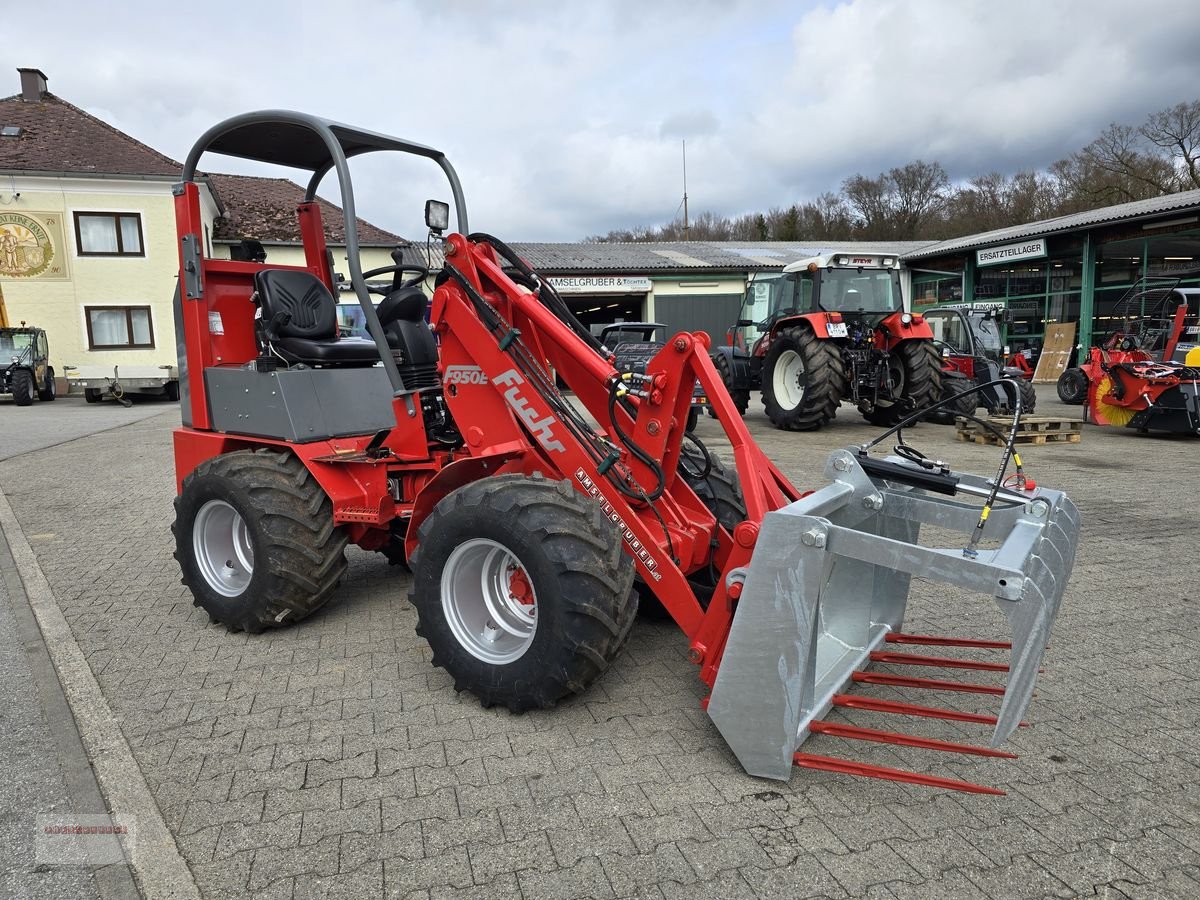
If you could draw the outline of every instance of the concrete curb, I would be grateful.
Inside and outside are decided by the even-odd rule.
[[[145,779],[96,680],[55,599],[48,582],[2,489],[0,489],[0,529],[7,541],[29,605],[32,610],[68,702],[100,788],[114,817],[130,819],[136,823],[137,845],[130,865],[142,894],[148,899],[199,900],[201,894],[164,820]]]

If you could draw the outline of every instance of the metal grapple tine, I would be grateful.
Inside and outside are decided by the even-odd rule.
[[[706,710],[749,774],[782,779],[790,777],[794,751],[813,733],[831,731],[818,725],[852,681],[873,679],[855,677],[873,661],[1009,671],[990,745],[997,746],[1019,726],[1030,702],[1047,643],[1072,566],[1079,529],[1078,511],[1063,493],[1041,488],[1025,497],[1011,494],[992,508],[985,537],[996,544],[968,558],[961,547],[931,548],[918,540],[922,524],[968,536],[981,516],[979,504],[962,496],[986,494],[990,486],[984,478],[953,472],[957,494],[932,493],[886,476],[870,477],[850,451],[835,451],[825,471],[831,484],[764,517]],[[1008,664],[886,652],[885,643],[916,643],[998,649],[1008,642],[897,636],[901,635],[912,576],[992,597],[1004,612],[1013,634]],[[887,675],[878,683],[950,689],[947,682]],[[997,692],[980,685],[962,685],[958,690]],[[905,463],[897,459],[887,472],[897,473]]]

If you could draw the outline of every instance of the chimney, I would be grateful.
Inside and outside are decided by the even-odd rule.
[[[47,77],[41,70],[34,68],[18,68],[21,84],[21,99],[25,102],[41,102],[47,90]]]

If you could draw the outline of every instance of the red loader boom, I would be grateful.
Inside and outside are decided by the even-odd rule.
[[[182,290],[177,303],[186,345],[184,426],[176,432],[177,558],[198,605],[227,627],[254,631],[298,621],[327,603],[343,570],[347,541],[411,564],[418,629],[459,688],[516,711],[548,705],[587,688],[618,655],[641,598],[659,602],[683,631],[702,680],[712,689],[706,708],[748,772],[787,779],[794,765],[978,791],[981,786],[795,752],[813,734],[995,756],[1003,752],[824,722],[834,706],[957,718],[994,725],[993,745],[1015,730],[1030,700],[1044,649],[1073,561],[1079,519],[1071,502],[1056,490],[1003,488],[1003,471],[992,481],[909,459],[875,460],[862,448],[832,454],[821,489],[800,493],[755,444],[713,366],[704,334],[676,334],[640,373],[618,371],[613,356],[575,320],[555,291],[499,239],[468,232],[461,189],[448,161],[436,150],[297,113],[274,111],[240,116],[210,129],[191,152],[177,194]],[[295,267],[205,258],[195,165],[206,149],[313,170],[309,202],[326,171],[337,171],[346,215],[348,266],[373,341],[339,338],[331,307],[332,268],[315,202],[300,205],[307,264]],[[450,180],[461,231],[444,238],[445,268],[436,279],[430,328],[424,323],[425,295],[398,270],[377,309],[360,267],[347,156],[374,150],[411,152],[437,161]],[[1012,642],[990,643],[912,636],[902,629],[912,575],[991,595],[1010,621]],[[1003,693],[997,716],[976,716],[849,694],[857,681]],[[863,671],[871,661],[1011,670],[1004,689]],[[697,382],[708,395],[732,449],[733,472],[684,430]],[[885,650],[889,642],[1013,649],[1010,663],[954,660]],[[961,532],[961,546],[932,550],[917,543],[922,522]],[[426,221],[439,237],[448,221],[431,202]],[[573,400],[558,391],[555,375],[571,388]]]

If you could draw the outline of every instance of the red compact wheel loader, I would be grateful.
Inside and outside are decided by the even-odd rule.
[[[709,695],[706,710],[749,773],[786,780],[795,766],[993,793],[979,785],[797,751],[815,734],[995,756],[1026,710],[1074,556],[1079,515],[1065,494],[1039,487],[957,473],[914,452],[882,460],[857,447],[832,454],[820,489],[801,493],[765,456],[744,426],[710,359],[705,334],[677,334],[637,372],[622,372],[550,285],[496,237],[469,232],[461,186],[444,154],[421,145],[290,111],[240,115],[208,130],[192,148],[175,194],[181,271],[175,306],[185,349],[181,363],[183,426],[176,431],[176,556],[197,605],[230,629],[253,632],[297,622],[328,603],[345,568],[349,542],[410,565],[417,627],[458,688],[514,711],[543,707],[585,690],[615,659],[634,621],[640,594],[659,603],[682,630]],[[418,155],[439,164],[449,181],[460,231],[448,235],[449,204],[426,203],[426,223],[445,251],[426,324],[425,271],[392,266],[393,283],[376,306],[361,269],[348,157],[385,149]],[[298,212],[306,260],[296,267],[206,257],[197,164],[205,151],[270,162],[313,172]],[[921,637],[902,630],[912,576],[991,596],[1011,624],[1011,643]],[[345,214],[347,266],[371,339],[339,338],[332,291],[335,282],[315,190],[329,171],[337,175]],[[993,726],[991,746],[961,745],[824,721],[835,706],[954,718]],[[996,715],[975,715],[854,695],[856,682],[1001,694]],[[706,390],[733,450],[732,469],[684,432],[696,382]],[[897,665],[961,665],[1009,672],[1005,688],[866,671],[872,660]],[[956,659],[893,651],[890,645],[921,644],[1012,649],[1007,662]],[[922,522],[960,533],[959,546],[937,549],[917,542]],[[556,387],[555,374],[575,393],[570,401]]]

